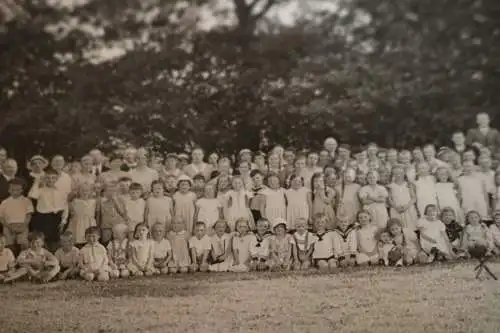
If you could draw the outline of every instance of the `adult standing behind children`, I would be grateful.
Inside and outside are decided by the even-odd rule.
[[[477,148],[484,147],[489,148],[491,152],[496,153],[500,148],[500,132],[497,130],[490,127],[490,116],[486,113],[482,112],[477,114],[476,120],[478,127],[470,129],[467,133],[466,139],[466,143],[473,146]]]
[[[204,153],[203,149],[199,148],[195,148],[192,152],[192,162],[184,168],[184,172],[188,177],[192,179],[195,175],[200,174],[204,176],[206,180],[210,179],[211,172],[213,171],[211,165],[204,162]]]

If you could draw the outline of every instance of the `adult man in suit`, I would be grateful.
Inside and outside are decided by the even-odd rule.
[[[477,128],[470,129],[467,134],[466,141],[466,145],[471,145],[478,149],[482,147],[487,147],[493,154],[497,152],[500,148],[500,132],[497,130],[490,127],[490,119],[488,114],[484,113],[477,113],[476,119],[478,126]]]
[[[102,153],[99,149],[94,149],[90,151],[89,155],[92,157],[93,161],[93,174],[97,176],[99,176],[104,172],[108,171],[109,167],[105,166],[104,163],[105,158],[104,157]]]

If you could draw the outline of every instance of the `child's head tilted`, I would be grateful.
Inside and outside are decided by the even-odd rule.
[[[94,226],[87,228],[85,232],[85,237],[88,244],[93,245],[97,244],[100,238],[100,231],[98,227]]]
[[[456,215],[454,210],[450,207],[444,207],[441,212],[441,220],[444,224],[448,224],[456,220]]]
[[[385,230],[382,230],[379,235],[379,241],[384,244],[389,244],[393,241],[391,233]]]
[[[471,224],[469,225],[475,226],[479,225],[482,221],[480,214],[476,211],[470,210],[472,211],[467,212],[466,217],[466,224]]]
[[[388,230],[391,235],[394,236],[400,235],[403,231],[403,229],[401,221],[398,219],[393,218],[388,221],[386,230]]]

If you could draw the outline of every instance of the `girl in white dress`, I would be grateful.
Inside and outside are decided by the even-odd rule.
[[[68,228],[74,236],[75,242],[78,245],[82,245],[86,243],[85,232],[89,227],[97,226],[96,220],[97,204],[96,199],[92,198],[93,187],[89,184],[82,184],[79,188],[79,196],[72,201],[70,205],[70,220]]]
[[[360,226],[360,227],[357,231],[357,241],[358,247],[357,251],[356,262],[359,265],[375,265],[378,263],[379,259],[377,243],[377,236],[379,229],[375,225],[371,223],[371,217],[368,211],[360,211],[357,215],[357,220]]]
[[[230,269],[233,264],[233,258],[231,250],[232,235],[228,231],[229,229],[226,221],[222,220],[218,220],[213,227],[215,232],[210,238],[211,245],[210,258],[210,264],[208,270],[211,272],[226,272]]]
[[[480,214],[478,212],[471,210],[466,215],[466,225],[463,232],[462,245],[462,249],[468,254],[474,250],[478,247],[486,248],[487,254],[491,254],[493,250],[493,239],[490,231],[486,225],[482,222]]]
[[[220,200],[215,197],[216,190],[215,189],[215,184],[208,183],[205,187],[204,192],[204,196],[196,201],[195,206],[196,210],[194,219],[198,222],[204,222],[208,229],[208,234],[213,234],[214,225],[222,216],[222,205]]]
[[[361,202],[360,204],[358,193],[362,185],[355,183],[356,176],[356,172],[353,168],[348,168],[344,173],[344,177],[340,187],[338,185],[337,191],[339,195],[339,200],[337,210],[337,216],[339,219],[343,219],[347,220],[352,223],[356,222],[356,217],[358,213],[361,209]]]
[[[178,178],[178,187],[179,191],[175,193],[173,197],[174,205],[174,215],[175,219],[182,220],[185,226],[186,231],[190,236],[193,232],[194,222],[195,207],[195,203],[197,199],[196,194],[191,191],[192,183],[191,179],[188,177],[183,175]]]
[[[245,190],[244,187],[243,181],[240,176],[235,176],[232,180],[232,190],[229,190],[225,196],[225,202],[227,209],[227,216],[224,216],[228,222],[230,230],[235,232],[235,225],[237,220],[241,218],[248,220],[250,228],[254,230],[255,226],[249,205],[249,201],[251,197],[251,193]]]
[[[270,174],[267,178],[267,182],[268,188],[264,191],[265,198],[264,207],[263,205],[261,215],[270,221],[273,221],[279,218],[284,220],[286,217],[286,211],[287,205],[285,193],[284,189],[280,187],[280,180],[277,174]]]
[[[132,276],[151,276],[154,272],[153,241],[148,238],[149,233],[149,229],[148,225],[144,223],[141,223],[136,226],[134,233],[135,239],[131,241],[129,246],[130,252],[128,268]]]
[[[299,176],[293,174],[290,178],[291,188],[287,189],[285,192],[287,203],[286,209],[287,209],[286,215],[286,219],[288,223],[290,231],[296,229],[295,223],[300,219],[304,219],[307,221],[309,220],[309,216],[308,193],[311,191],[303,185],[303,179]]]
[[[380,229],[384,229],[387,225],[388,217],[389,219],[387,208],[387,199],[389,195],[385,187],[378,184],[378,173],[372,170],[366,174],[367,185],[362,187],[359,192],[359,197],[364,209],[368,211],[372,217],[372,223]]]
[[[171,230],[171,225],[173,213],[173,200],[164,194],[164,189],[163,184],[159,181],[154,181],[151,186],[152,194],[146,201],[146,210],[145,214],[147,223],[151,228],[158,223],[162,224],[165,230]]]
[[[435,259],[444,259],[449,260],[454,257],[451,244],[446,233],[446,227],[443,222],[438,219],[438,210],[436,205],[428,205],[424,210],[425,217],[419,219],[417,226],[420,233],[420,241],[421,249],[430,257],[428,262],[432,262]]]
[[[442,211],[446,207],[452,208],[455,213],[456,220],[460,225],[464,225],[464,215],[460,205],[459,195],[457,183],[453,182],[450,170],[445,167],[438,167],[436,174],[437,183],[436,184],[436,192],[439,210]]]
[[[424,216],[425,207],[428,205],[433,205],[437,206],[437,197],[435,183],[435,178],[430,173],[430,166],[424,162],[417,164],[417,176],[415,182],[414,181],[416,195],[417,211],[420,217]]]
[[[412,230],[416,230],[416,223],[418,218],[415,206],[416,199],[414,186],[406,181],[405,176],[405,168],[401,165],[395,165],[392,169],[392,182],[388,185],[389,195],[390,217],[398,219],[401,221],[404,228],[408,228]]]
[[[465,161],[463,164],[463,175],[458,178],[458,182],[462,201],[462,207],[465,214],[466,214],[470,211],[477,211],[480,215],[482,219],[489,219],[488,205],[487,202],[488,198],[485,184],[482,178],[478,176],[476,172],[474,172],[475,165],[469,161]]]
[[[170,243],[168,239],[166,239],[165,227],[163,223],[157,223],[152,226],[151,232],[153,247],[153,264],[154,270],[152,271],[156,274],[167,274],[169,271],[168,265],[172,257],[172,249]]]
[[[235,223],[236,233],[232,239],[232,248],[233,256],[234,260],[232,265],[229,270],[233,272],[246,272],[250,270],[251,257],[250,250],[251,244],[255,242],[256,238],[253,233],[249,232],[249,227],[248,222],[245,218],[241,218]]]

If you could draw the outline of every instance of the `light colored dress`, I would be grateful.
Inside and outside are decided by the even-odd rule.
[[[294,189],[289,189],[285,191],[285,193],[287,200],[287,210],[286,219],[288,223],[288,229],[293,230],[295,229],[295,224],[298,219],[305,219],[307,222],[309,219],[309,206],[307,200],[308,194],[310,191],[307,187],[302,187],[296,190]]]
[[[464,214],[459,202],[456,191],[454,183],[450,182],[437,182],[436,185],[436,192],[439,210],[442,211],[446,207],[452,208],[455,213],[456,220],[460,225],[464,225],[465,219]]]
[[[339,204],[337,211],[338,216],[346,219],[352,223],[356,222],[357,215],[361,208],[361,204],[358,195],[361,186],[355,182],[351,184],[347,184],[339,188],[339,193],[340,197]]]
[[[396,206],[400,206],[407,205],[411,200],[410,185],[406,182],[400,184],[392,183],[388,185],[388,187],[392,200]],[[390,217],[395,218],[400,220],[404,228],[408,228],[412,230],[416,230],[416,224],[418,217],[416,209],[414,205],[413,205],[404,212],[400,213],[392,207],[390,209]]]
[[[256,241],[256,236],[252,233],[250,233],[242,237],[235,235],[232,239],[232,245],[233,253],[237,253],[238,265],[234,265],[230,267],[230,271],[237,272],[244,272],[249,270],[249,263],[251,255],[250,254],[250,248],[252,243]]]
[[[90,227],[96,226],[96,199],[92,199],[84,200],[77,198],[71,202],[70,207],[71,213],[71,217],[68,228],[73,234],[75,242],[78,244],[85,243],[85,231]]]
[[[152,196],[147,199],[146,203],[146,207],[148,215],[146,216],[149,226],[152,227],[156,223],[160,223],[164,226],[166,230],[170,230],[172,219],[171,213],[173,209],[173,200],[166,196],[160,197],[156,197]]]
[[[288,268],[291,267],[292,261],[292,248],[295,244],[294,238],[290,234],[286,234],[285,237],[272,236],[270,240],[270,245],[272,254],[271,259],[271,266],[276,267]]]
[[[286,219],[286,205],[285,190],[282,188],[275,190],[269,188],[264,191],[265,199],[264,217],[268,219],[271,223],[278,218]]]
[[[357,244],[358,246],[356,260],[358,264],[365,264],[369,262],[376,263],[379,258],[378,254],[377,241],[378,228],[374,225],[368,225],[357,230],[356,234],[357,238]]]
[[[173,197],[174,205],[174,216],[176,219],[180,219],[184,222],[186,230],[191,235],[193,231],[194,221],[193,222],[195,211],[195,202],[197,198],[195,192],[189,192],[185,194],[178,192],[176,192]]]
[[[210,262],[209,271],[216,272],[227,272],[231,267],[233,263],[233,257],[231,252],[232,234],[225,233],[219,237],[216,233],[210,237],[211,247],[211,260]],[[225,256],[225,260],[219,260],[218,258],[223,255]]]
[[[489,217],[487,198],[486,187],[482,178],[474,174],[472,175],[464,175],[458,178],[462,199],[462,207],[465,214],[472,210],[477,211],[480,215],[482,219],[488,219]]]
[[[249,201],[252,195],[248,192],[243,190],[237,191],[231,190],[226,193],[225,197],[225,201],[227,209],[225,218],[228,222],[229,227],[232,233],[235,231],[235,226],[236,222],[239,218],[243,218],[248,219],[249,223],[250,229],[254,229],[254,224],[253,217],[250,210],[249,205]]]
[[[176,268],[188,268],[191,262],[188,245],[188,241],[190,237],[190,233],[185,231],[177,232],[172,231],[168,233],[167,238],[169,240],[172,250],[172,259],[170,263],[169,262],[169,267]]]
[[[131,253],[131,257],[135,257],[137,264],[131,260],[129,261],[128,268],[132,273],[136,273],[140,271],[147,270],[153,270],[153,252],[154,250],[153,245],[153,241],[149,239],[144,240],[134,240],[129,244],[129,248]]]
[[[215,198],[209,199],[211,198],[199,198],[196,203],[196,207],[198,208],[198,212],[197,221],[204,222],[208,228],[212,228],[219,218],[219,213],[222,206],[220,199]]]
[[[452,254],[452,250],[451,245],[448,240],[446,236],[446,226],[439,220],[430,221],[424,218],[418,221],[417,225],[420,232],[420,245],[422,250],[428,254],[430,253],[433,248],[435,248],[444,254],[451,256]]]
[[[84,185],[94,186],[96,182],[97,177],[92,173],[85,174],[83,173],[78,173],[72,176],[73,187],[76,192],[78,192],[81,186]]]
[[[381,203],[375,202],[368,205],[363,205],[363,208],[369,212],[372,218],[372,224],[376,225],[378,228],[382,229],[386,228],[389,217],[388,214],[386,202]],[[359,197],[361,201],[369,197],[373,198],[376,197],[382,197],[387,199],[389,194],[386,188],[380,185],[372,186],[368,185],[362,187],[359,192]]]
[[[419,216],[425,216],[425,207],[430,204],[434,205],[438,205],[437,199],[435,177],[428,175],[430,176],[421,177],[414,182],[416,194],[417,209]]]
[[[326,188],[326,192],[321,193],[320,191],[316,191],[316,193],[311,193],[312,209],[312,219],[317,213],[322,213],[327,216],[328,220],[327,228],[331,230],[335,228],[336,222],[336,216],[333,205],[336,193],[332,188]]]

